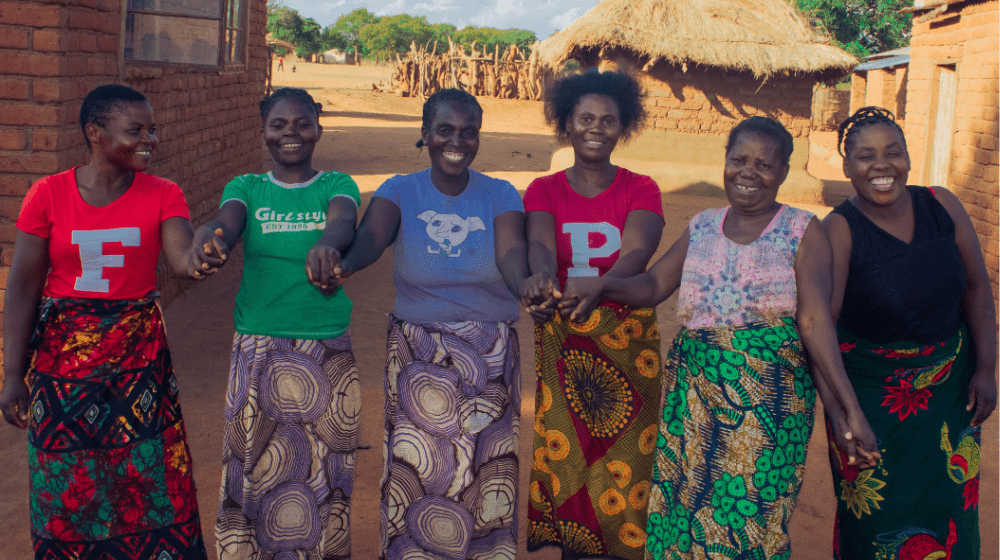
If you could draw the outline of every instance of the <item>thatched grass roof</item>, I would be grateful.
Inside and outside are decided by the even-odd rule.
[[[601,0],[597,5],[564,29],[542,42],[539,47],[540,61],[553,68],[561,68],[568,59],[590,59],[601,49],[620,49],[634,53],[645,64],[667,61],[677,64],[693,64],[747,71],[761,79],[777,74],[820,74],[825,78],[847,74],[859,61],[833,45],[824,31],[814,28],[784,0]]]

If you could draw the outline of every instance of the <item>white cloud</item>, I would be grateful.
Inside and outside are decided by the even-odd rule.
[[[558,30],[565,28],[581,15],[582,11],[580,7],[575,7],[561,14],[552,17],[550,21],[553,26]]]

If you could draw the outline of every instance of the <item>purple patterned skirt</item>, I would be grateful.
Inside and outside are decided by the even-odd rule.
[[[255,335],[235,334],[225,412],[226,416],[222,483],[216,533],[219,559],[298,558],[342,559],[350,556],[349,520],[355,455],[360,423],[361,392],[349,332],[337,338],[321,340],[290,339]]]
[[[385,384],[386,403],[383,476],[381,486],[381,559],[400,560],[405,558],[514,559],[516,553],[518,482],[518,427],[520,407],[520,356],[516,330],[506,323],[458,322],[417,325],[393,318],[389,327]]]

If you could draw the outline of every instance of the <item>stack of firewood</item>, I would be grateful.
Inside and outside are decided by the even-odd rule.
[[[449,40],[449,47],[446,53],[437,54],[437,42],[421,47],[412,42],[408,52],[404,56],[396,55],[397,65],[389,83],[373,84],[373,90],[397,94],[406,97],[426,97],[444,88],[459,88],[478,96],[488,96],[509,99],[540,100],[543,93],[544,72],[538,60],[537,41],[532,47],[532,53],[527,59],[516,45],[511,45],[501,54],[497,44],[491,54],[484,46],[480,51],[474,42],[468,49]]]

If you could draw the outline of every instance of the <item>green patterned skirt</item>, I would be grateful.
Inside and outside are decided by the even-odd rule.
[[[693,330],[681,329],[667,357],[664,384],[665,397],[659,427],[649,513],[647,559],[789,559],[790,549],[787,528],[804,473],[807,444],[811,433],[816,396],[794,319],[786,318],[737,326]]]

